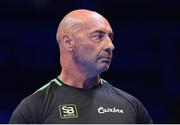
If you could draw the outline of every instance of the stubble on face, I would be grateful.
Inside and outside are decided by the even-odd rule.
[[[91,72],[95,74],[99,74],[107,70],[108,69],[111,62],[112,54],[111,55],[103,50],[103,43],[97,43],[93,41],[90,37],[90,35],[93,31],[97,30],[102,29],[97,27],[103,27],[103,29],[105,29],[110,26],[107,20],[99,14],[90,12],[89,15],[84,13],[85,15],[79,14],[71,15],[71,18],[75,18],[73,21],[74,22],[72,26],[72,21],[71,19],[68,21],[66,22],[71,22],[71,24],[70,28],[66,27],[69,25],[65,25],[68,32],[68,33],[72,35],[74,42],[74,46],[72,54],[72,57],[75,63],[79,67],[87,72]],[[78,21],[75,19],[78,18]]]
[[[109,68],[111,61],[112,57],[112,53],[110,54],[106,52],[102,49],[102,43],[96,43],[90,39],[90,32],[88,32],[81,30],[84,31],[80,33],[74,37],[76,42],[74,47],[73,56],[74,59],[78,65],[85,68],[88,72],[92,72],[98,74],[99,74],[109,69]]]

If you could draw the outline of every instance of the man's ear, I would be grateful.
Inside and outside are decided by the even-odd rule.
[[[70,51],[72,51],[74,46],[74,41],[71,35],[67,34],[64,34],[63,36],[63,40],[62,41],[65,48],[65,50]]]

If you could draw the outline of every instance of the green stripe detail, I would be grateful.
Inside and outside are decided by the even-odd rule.
[[[60,82],[56,79],[52,80],[58,85],[61,86],[63,84]]]
[[[101,78],[100,77],[100,82],[103,86],[104,83],[107,83],[107,81]]]
[[[43,86],[35,92],[35,93],[39,91],[41,91],[48,87],[52,82],[54,82],[59,86],[63,85],[56,79],[52,79],[51,81]]]

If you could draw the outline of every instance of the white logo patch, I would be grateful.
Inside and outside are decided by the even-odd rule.
[[[78,116],[77,108],[75,104],[63,104],[65,105],[60,105],[59,108],[60,116],[62,119],[71,118],[77,118]]]
[[[97,110],[99,114],[110,113],[120,113],[120,114],[124,113],[124,110],[122,109],[118,109],[114,107],[113,108],[109,108],[99,107]]]

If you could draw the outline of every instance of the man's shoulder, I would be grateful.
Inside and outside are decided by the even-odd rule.
[[[133,105],[136,104],[140,103],[140,101],[134,96],[130,94],[129,93],[122,90],[114,86],[105,80],[103,79],[101,79],[102,84],[106,87],[104,88],[106,88],[110,91],[111,91],[112,94],[118,97],[124,98],[126,100]]]
[[[56,78],[54,79],[53,79],[41,87],[33,93],[30,95],[26,97],[22,100],[22,103],[29,103],[29,102],[33,103],[37,103],[42,102],[45,98],[46,100],[46,96],[48,96],[55,91],[53,90],[57,88],[55,87],[61,86],[61,84]]]
[[[10,123],[39,123],[42,119],[43,115],[42,113],[44,109],[45,105],[43,105],[51,99],[52,98],[48,98],[52,96],[55,89],[59,87],[58,84],[60,85],[56,80],[58,79],[54,79],[52,80],[36,91],[32,94],[24,98],[17,107],[13,113],[11,117]]]
[[[122,100],[122,99],[126,102],[128,102],[132,107],[132,109],[135,114],[137,121],[137,123],[147,123],[145,124],[153,123],[153,122],[148,112],[141,102],[135,97],[132,95],[118,88],[117,88],[106,81],[102,79],[101,81],[105,89],[107,89],[108,93],[112,93],[113,95],[113,97],[114,95],[116,99],[121,98],[121,102]]]

